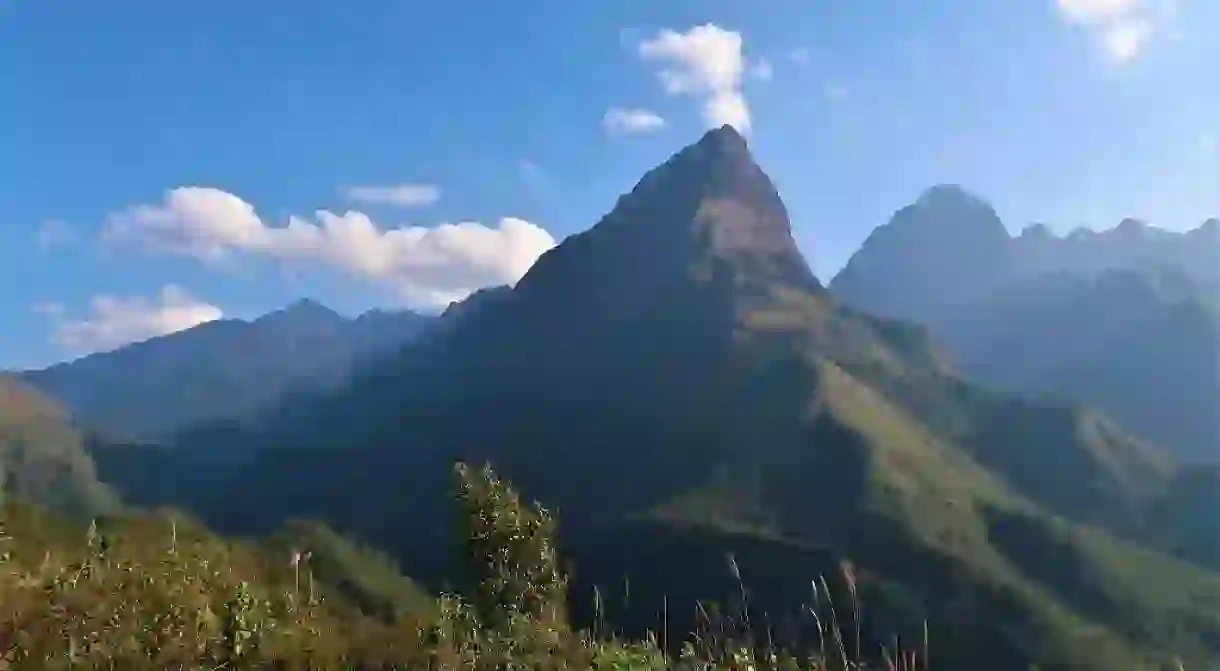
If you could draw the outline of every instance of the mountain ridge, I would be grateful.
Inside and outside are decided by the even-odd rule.
[[[449,539],[434,523],[445,517],[443,475],[454,461],[491,462],[531,496],[559,509],[582,587],[619,579],[601,558],[610,546],[622,565],[647,565],[667,578],[639,588],[698,593],[685,568],[706,563],[678,538],[697,536],[722,551],[754,546],[775,590],[754,594],[768,612],[793,612],[802,598],[796,587],[848,558],[860,568],[861,586],[879,595],[865,629],[871,645],[895,632],[910,638],[926,620],[935,640],[952,641],[940,655],[945,668],[1025,669],[1034,662],[1098,669],[1175,652],[1199,660],[1214,652],[1220,633],[1184,595],[1220,596],[1220,579],[1153,550],[1141,523],[1176,471],[1105,422],[1080,411],[996,395],[959,380],[942,362],[922,329],[846,308],[818,282],[796,248],[782,201],[738,134],[719,128],[650,172],[594,226],[546,252],[515,287],[465,313],[441,337],[421,338],[398,354],[391,367],[358,376],[344,389],[288,414],[293,421],[246,430],[229,441],[255,456],[236,468],[209,473],[194,467],[159,474],[159,482],[204,483],[212,494],[193,503],[218,526],[243,532],[269,529],[306,510],[395,552],[413,576],[443,584]],[[1087,569],[1149,553],[1136,578],[1061,594],[1060,578],[1039,561],[1052,548]],[[1174,578],[1157,597],[1141,586],[1161,569]],[[1133,627],[1116,604],[1138,602],[1144,628]],[[206,448],[206,442],[178,445],[184,455]],[[802,563],[820,546],[823,563]]]
[[[273,405],[279,396],[290,391],[328,388],[341,383],[361,362],[381,357],[425,331],[432,319],[410,311],[394,312],[370,311],[350,320],[315,301],[305,299],[251,320],[225,319],[38,370],[21,372],[20,378],[69,406],[76,422],[123,440],[164,440],[190,425],[220,421],[243,421]]]
[[[1029,227],[1016,237],[1009,236],[995,212],[976,196],[965,194],[956,200],[920,198],[875,231],[829,286],[834,294],[855,308],[924,323],[964,375],[994,388],[1037,395],[1049,394],[1100,408],[1138,435],[1190,461],[1220,459],[1220,430],[1213,417],[1220,402],[1220,381],[1210,374],[1205,363],[1220,358],[1220,231],[1213,220],[1187,233],[1167,232],[1130,217],[1107,232],[1078,231],[1058,238],[1043,225]],[[1178,408],[1173,414],[1157,409]]]

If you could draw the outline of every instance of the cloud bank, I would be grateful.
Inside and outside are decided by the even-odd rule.
[[[524,220],[510,217],[501,219],[495,228],[470,221],[429,227],[411,226],[383,229],[362,212],[351,211],[341,214],[320,210],[310,219],[293,216],[282,226],[271,226],[258,215],[252,205],[233,194],[214,188],[186,186],[169,191],[161,203],[136,205],[108,216],[103,230],[102,241],[110,247],[159,254],[187,256],[206,262],[218,262],[241,257],[258,257],[296,265],[321,264],[392,288],[409,304],[417,306],[441,306],[464,297],[484,286],[515,283],[545,251],[557,244],[545,229]]]

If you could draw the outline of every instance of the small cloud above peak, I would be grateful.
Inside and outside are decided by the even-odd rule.
[[[636,134],[650,133],[664,128],[666,124],[665,120],[653,111],[646,109],[637,109],[615,107],[606,112],[602,120],[602,126],[606,132],[613,135]]]
[[[1153,37],[1159,23],[1174,16],[1176,12],[1176,0],[1056,0],[1056,7],[1063,18],[1070,23],[1084,28],[1093,33],[1108,59],[1116,65],[1124,65],[1131,62],[1141,55]]]
[[[705,124],[710,128],[730,123],[743,133],[750,130],[750,112],[742,90],[742,80],[746,70],[742,35],[737,32],[724,29],[712,23],[692,27],[682,33],[666,29],[639,44],[639,54],[644,60],[661,64],[657,75],[670,95],[683,95],[699,99]]]
[[[407,207],[429,205],[438,202],[441,196],[441,191],[439,187],[429,184],[399,184],[397,185],[363,186],[349,186],[344,189],[345,195],[353,201],[365,204],[377,204]]]

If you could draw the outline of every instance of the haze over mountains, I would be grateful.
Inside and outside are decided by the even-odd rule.
[[[1049,394],[1100,408],[1136,434],[1191,460],[1220,461],[1220,288],[1220,223],[1215,218],[1186,233],[1173,233],[1130,219],[1103,233],[1079,230],[1064,238],[1054,237],[1045,226],[1032,226],[1011,238],[996,213],[985,201],[954,185],[930,189],[915,203],[898,211],[889,223],[875,230],[829,286],[839,298],[865,311],[914,321],[927,326],[967,376],[993,387],[1033,394]]]

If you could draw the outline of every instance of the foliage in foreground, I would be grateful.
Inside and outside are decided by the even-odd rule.
[[[706,618],[675,655],[666,654],[655,635],[639,642],[573,629],[567,614],[567,581],[554,548],[555,522],[545,509],[524,502],[488,468],[474,469],[458,464],[457,477],[472,588],[465,595],[445,594],[425,605],[370,613],[343,588],[351,577],[316,578],[315,548],[303,547],[275,556],[268,546],[221,541],[188,520],[165,515],[124,521],[96,520],[81,538],[61,523],[23,505],[5,505],[0,543],[0,669],[134,668],[487,669],[886,669],[906,671],[922,667],[927,654],[881,655],[875,667],[851,660],[860,652],[852,647],[852,617],[812,608],[822,645],[809,659],[784,654],[753,633],[747,612],[739,618]]]

